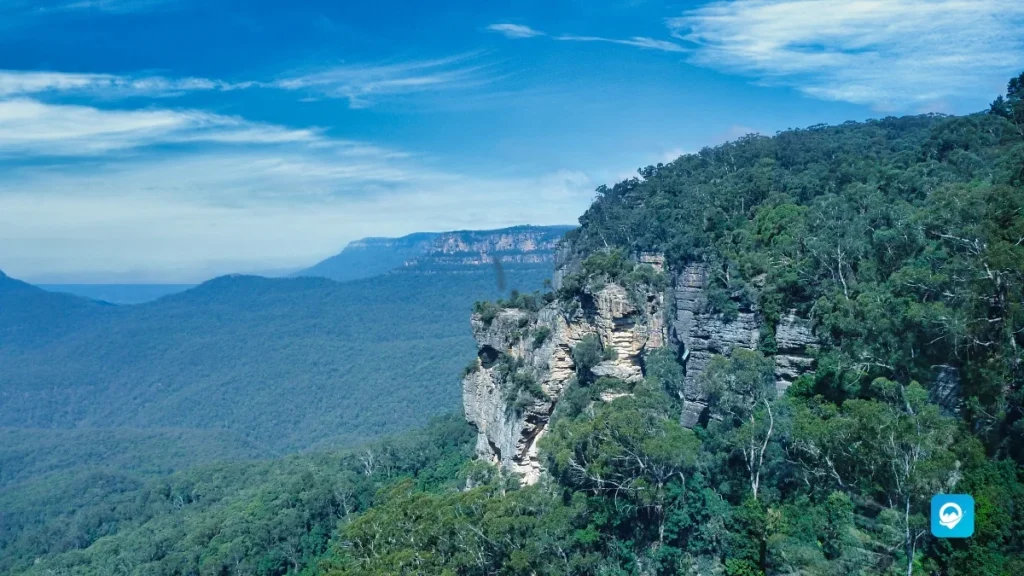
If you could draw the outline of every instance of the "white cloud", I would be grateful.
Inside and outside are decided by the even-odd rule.
[[[341,65],[269,81],[252,80],[236,82],[194,77],[172,78],[160,76],[143,76],[45,71],[0,70],[0,98],[61,94],[107,99],[177,96],[192,92],[224,92],[257,88],[299,92],[315,98],[346,98],[354,109],[368,106],[374,98],[421,93],[462,90],[483,86],[497,80],[489,65],[479,60],[479,54],[473,53],[443,58],[386,63]]]
[[[673,42],[660,40],[644,37],[633,37],[629,39],[617,39],[601,37],[587,36],[564,35],[556,37],[557,40],[566,41],[597,42],[604,42],[669,52],[682,52],[686,50],[683,47]]]
[[[347,99],[353,108],[367,107],[373,97],[465,89],[482,86],[492,82],[496,79],[489,73],[489,67],[477,60],[478,54],[465,54],[446,58],[366,65],[343,65],[307,74],[280,79],[267,85],[284,90],[308,92],[322,97]]]
[[[36,71],[0,70],[0,97],[6,97],[65,92],[81,93],[105,97],[151,96],[164,96],[180,94],[185,92],[218,90],[225,91],[248,88],[258,84],[254,82],[230,83],[224,81],[190,77],[180,78],[168,78],[157,76],[134,77],[122,75]]]
[[[495,179],[433,171],[401,159],[347,158],[325,149],[287,149],[227,150],[215,154],[191,152],[90,166],[7,171],[0,178],[0,268],[10,275],[40,281],[59,278],[65,281],[118,277],[124,281],[193,282],[228,272],[305,266],[334,253],[352,239],[373,235],[399,235],[424,230],[497,228],[522,223],[549,224],[572,223],[591,201],[594,184],[587,175],[568,171],[533,177]]]
[[[289,142],[312,142],[320,139],[317,131],[305,129],[290,129],[279,126],[249,122],[237,117],[224,116],[195,110],[146,109],[140,110],[104,110],[88,106],[46,104],[28,99],[0,100],[0,155],[85,156],[152,145],[192,142],[270,144]]]
[[[674,42],[638,36],[626,39],[609,38],[605,37],[564,34],[550,37],[560,41],[593,42],[604,42],[669,52],[682,52],[686,50]],[[504,23],[502,24],[494,24],[487,27],[488,30],[500,33],[509,38],[519,39],[543,36],[550,36],[546,33],[536,30],[528,26],[515,24]]]
[[[561,172],[540,176],[483,177],[434,169],[421,157],[370,143],[332,138],[314,129],[298,129],[194,110],[150,108],[131,110],[48,103],[21,98],[0,101],[0,269],[14,276],[37,280],[192,282],[228,272],[304,266],[337,251],[350,240],[370,235],[400,235],[414,231],[498,227],[523,223],[548,224],[571,222],[590,204],[594,182],[580,172]]]
[[[500,33],[510,38],[527,38],[545,35],[544,33],[533,29],[528,26],[508,23],[494,24],[487,27],[487,30]]]
[[[696,64],[757,77],[766,81],[791,85],[814,97],[871,105],[881,109],[924,108],[945,98],[978,94],[979,86],[1000,88],[1008,77],[1024,67],[1024,3],[1015,0],[734,0],[711,3],[666,21],[676,37],[694,44],[691,60]]]

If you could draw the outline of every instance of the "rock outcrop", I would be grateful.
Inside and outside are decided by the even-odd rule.
[[[959,371],[955,367],[946,365],[935,366],[938,372],[935,378],[934,384],[930,390],[931,400],[940,406],[945,414],[952,416],[960,414],[963,400],[961,391]]]
[[[656,293],[632,295],[619,285],[609,284],[602,289],[578,298],[579,307],[568,315],[559,302],[551,303],[538,312],[507,308],[502,310],[488,323],[478,314],[471,319],[474,337],[478,345],[478,358],[463,381],[463,396],[467,420],[479,430],[476,448],[478,456],[522,475],[525,483],[534,483],[540,478],[541,466],[537,453],[537,443],[544,433],[557,402],[577,373],[571,350],[589,335],[595,335],[603,346],[612,350],[613,359],[602,362],[592,369],[595,375],[610,376],[634,383],[642,378],[642,356],[646,351],[664,346],[667,340],[663,311],[663,295]],[[526,392],[518,382],[536,382],[541,395]],[[621,396],[612,395],[609,401]]]
[[[686,366],[682,399],[684,404],[681,419],[682,425],[692,428],[704,418],[707,407],[706,397],[699,388],[699,377],[715,355],[729,356],[735,348],[757,349],[764,320],[755,307],[741,305],[738,313],[732,319],[707,310],[708,268],[702,264],[690,264],[675,276],[673,294],[675,313],[672,323],[671,338],[681,351],[681,358]],[[795,379],[813,368],[812,352],[819,344],[811,329],[810,322],[791,311],[776,327],[777,354],[775,359],[776,390],[781,396]]]
[[[560,240],[571,227],[563,226],[519,226],[500,230],[478,231],[463,231],[447,232],[436,235],[429,246],[420,254],[406,261],[405,267],[452,266],[480,266],[492,263],[496,259],[508,264],[533,264],[554,262],[555,256],[554,252]]]
[[[735,348],[757,349],[763,321],[755,307],[741,307],[733,319],[707,310],[708,268],[694,263],[673,276],[673,287],[665,294],[651,290],[635,294],[614,283],[577,296],[571,306],[556,301],[535,312],[509,308],[501,310],[487,323],[478,313],[471,320],[479,357],[462,381],[466,418],[478,429],[477,455],[522,475],[525,483],[537,482],[542,471],[536,448],[563,393],[577,375],[572,349],[588,336],[594,334],[613,357],[591,368],[591,373],[633,383],[643,378],[643,354],[668,345],[678,350],[685,369],[681,423],[692,428],[706,416],[707,402],[698,385],[699,377],[715,355],[730,355]],[[778,324],[776,335],[779,353],[775,358],[777,386],[780,395],[801,374],[813,368],[812,350],[817,344],[808,322],[791,313]],[[579,271],[579,259],[567,245],[556,248],[556,289],[566,275]],[[642,254],[637,260],[660,271],[666,269],[663,255]],[[603,393],[600,400],[610,402],[629,394],[617,389]],[[668,318],[664,299],[671,298],[673,314]]]
[[[681,348],[686,370],[682,399],[684,403],[681,421],[684,426],[692,428],[702,419],[707,407],[706,398],[698,387],[698,378],[715,355],[729,355],[735,347],[757,349],[761,321],[756,311],[751,309],[741,310],[734,319],[728,320],[723,315],[707,311],[706,295],[708,282],[708,268],[701,264],[690,264],[676,276],[673,294],[675,306],[675,317],[672,323],[672,336]]]
[[[810,371],[814,365],[813,352],[818,348],[819,342],[812,332],[810,322],[797,316],[795,310],[791,310],[786,316],[781,319],[776,327],[775,338],[776,342],[775,371],[777,392],[782,395],[799,376]]]

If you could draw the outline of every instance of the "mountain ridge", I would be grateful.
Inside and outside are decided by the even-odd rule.
[[[528,264],[541,264],[553,262],[554,245],[575,226],[563,225],[549,226],[520,225],[511,227],[488,230],[457,230],[441,232],[418,232],[397,238],[381,237],[369,237],[352,241],[339,253],[291,276],[296,277],[323,277],[338,281],[355,280],[411,267],[458,266],[479,266],[492,263],[492,258],[485,255],[499,255],[503,263]]]

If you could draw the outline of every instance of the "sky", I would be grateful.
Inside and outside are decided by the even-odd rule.
[[[1016,0],[732,0],[705,2],[561,0],[488,2],[199,0],[0,0],[0,271],[25,280],[50,283],[197,282],[223,273],[280,271],[305,267],[339,251],[352,239],[457,229],[488,229],[520,224],[572,224],[591,202],[596,187],[633,176],[637,169],[752,133],[884,116],[935,112],[959,114],[981,111],[1024,66],[1024,4]]]

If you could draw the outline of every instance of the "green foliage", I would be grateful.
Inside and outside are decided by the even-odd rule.
[[[527,293],[521,293],[516,290],[512,290],[508,299],[499,300],[497,304],[499,308],[510,308],[524,310],[530,312],[537,312],[547,303],[546,299],[548,295],[543,295],[539,292]]]
[[[0,404],[0,423],[9,428],[118,428],[218,430],[233,433],[265,458],[303,449],[356,443],[425,424],[431,416],[455,410],[462,404],[458,387],[453,385],[476,347],[465,321],[473,300],[498,296],[491,269],[445,273],[406,271],[343,283],[317,278],[275,279],[240,276],[218,278],[185,292],[137,306],[109,306],[61,294],[48,293],[10,279],[0,279],[0,359],[4,396]],[[511,286],[536,287],[550,271],[542,266],[505,268]]]
[[[592,383],[594,378],[591,370],[603,361],[614,359],[615,350],[602,345],[599,338],[596,334],[588,334],[572,349],[571,354],[575,367],[577,380],[584,385]]]
[[[551,336],[551,331],[549,327],[545,326],[541,326],[536,328],[533,334],[533,347],[538,348],[542,346]]]
[[[489,301],[476,301],[473,305],[473,313],[479,315],[481,321],[485,326],[489,326],[497,316],[501,309],[501,308],[497,303]]]
[[[551,477],[529,489],[513,490],[495,479],[469,493],[433,495],[406,489],[393,496],[395,505],[340,541],[334,556],[337,573],[396,573],[422,571],[443,574],[802,574],[833,575],[1019,574],[1024,523],[1021,422],[1024,238],[1024,138],[1004,100],[991,114],[963,117],[925,116],[783,132],[772,138],[753,136],[641,171],[641,176],[604,188],[569,239],[583,259],[578,273],[565,277],[560,294],[564,311],[572,316],[586,296],[611,282],[645,291],[660,282],[625,255],[663,251],[675,268],[699,260],[709,269],[708,309],[729,319],[756,306],[767,322],[759,352],[735,348],[729,357],[714,357],[696,382],[709,401],[709,423],[690,432],[677,424],[685,372],[676,352],[664,349],[645,356],[645,380],[633,386],[592,376],[590,369],[606,358],[599,340],[590,336],[571,350],[578,373],[562,395],[539,449]],[[776,394],[773,352],[785,351],[774,327],[792,310],[811,318],[822,345],[814,374],[802,376],[781,399]],[[951,490],[973,493],[978,503],[976,536],[964,542],[931,539],[926,526],[930,495]],[[964,401],[959,415],[931,401],[939,368],[956,370]],[[602,389],[627,393],[607,402],[600,399]],[[1019,97],[1018,79],[1009,96]]]
[[[494,372],[498,380],[503,383],[505,404],[516,412],[521,412],[527,407],[538,400],[547,399],[548,397],[533,374],[525,365],[523,360],[505,353],[501,353],[495,365]]]
[[[0,572],[36,575],[65,574],[105,576],[118,573],[145,574],[222,574],[274,576],[312,574],[337,525],[345,525],[360,512],[373,506],[379,489],[403,480],[422,490],[450,490],[456,486],[459,471],[471,453],[472,432],[459,415],[435,420],[427,429],[346,452],[302,455],[274,461],[205,465],[159,479],[105,484],[100,476],[81,477],[83,492],[69,504],[24,509],[19,503],[28,493],[0,494],[5,515],[39,515],[45,509],[45,523],[24,532],[4,546],[0,561]]]
[[[664,273],[659,272],[647,264],[637,264],[627,257],[622,250],[617,249],[596,252],[583,260],[580,271],[567,275],[563,280],[557,297],[564,302],[572,301],[587,292],[601,291],[607,283],[615,283],[625,288],[634,304],[639,308],[644,308],[644,299],[648,291],[662,292],[668,287],[668,280]]]
[[[715,356],[700,376],[698,384],[707,398],[709,406],[716,415],[728,419],[727,424],[738,425],[748,419],[752,411],[762,404],[774,400],[775,394],[774,360],[754,351],[736,348],[729,357]]]

